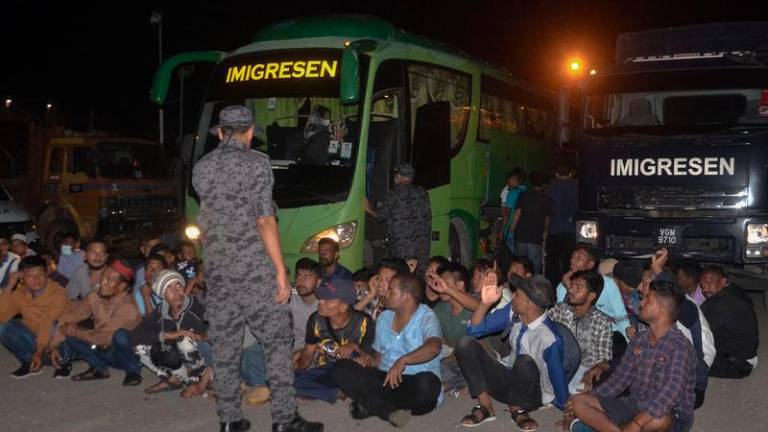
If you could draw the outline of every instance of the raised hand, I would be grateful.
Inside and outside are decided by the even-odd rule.
[[[486,306],[491,306],[499,301],[503,292],[498,285],[498,277],[495,271],[488,271],[483,277],[481,281],[482,290],[481,291],[481,303]]]

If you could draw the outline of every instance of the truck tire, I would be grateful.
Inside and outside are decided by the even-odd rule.
[[[42,239],[44,247],[51,252],[56,253],[60,247],[63,235],[70,232],[77,234],[77,230],[75,227],[75,223],[70,219],[59,218],[53,221],[44,231],[44,235]]]

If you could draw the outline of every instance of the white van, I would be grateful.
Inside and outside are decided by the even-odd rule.
[[[29,243],[37,239],[37,235],[34,229],[34,225],[31,217],[28,212],[21,207],[18,203],[14,201],[8,190],[4,186],[0,185],[0,233],[8,237],[16,233],[22,233],[26,235]]]

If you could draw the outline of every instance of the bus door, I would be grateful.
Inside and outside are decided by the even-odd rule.
[[[374,96],[374,107],[372,111],[369,129],[366,164],[366,196],[370,205],[379,213],[382,209],[386,195],[393,186],[393,170],[395,166],[405,153],[405,130],[402,120],[398,115],[402,92],[396,89],[392,89]],[[364,261],[365,265],[372,265],[387,256],[386,231],[386,225],[377,222],[366,212],[366,220],[365,233],[366,243]]]

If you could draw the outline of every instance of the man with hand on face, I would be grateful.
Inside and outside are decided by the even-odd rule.
[[[324,283],[315,291],[319,301],[317,312],[310,316],[306,324],[306,342],[295,364],[296,370],[295,386],[299,397],[323,400],[333,404],[338,396],[338,386],[334,380],[331,372],[336,360],[354,358],[362,353],[371,353],[375,332],[375,323],[369,315],[351,308],[356,299],[356,290],[350,280],[340,279],[334,282]]]
[[[125,371],[124,386],[137,386],[143,381],[140,372],[141,365],[134,352],[128,333],[141,323],[141,316],[134,298],[127,290],[133,277],[133,270],[122,261],[116,260],[101,271],[101,279],[98,289],[79,302],[73,304],[72,308],[60,318],[52,343],[51,358],[54,365],[66,371],[64,376],[68,376],[71,368],[69,361],[78,358],[88,363],[90,367],[87,371],[72,377],[73,381],[84,381],[110,378],[109,367]],[[81,328],[78,323],[92,317],[94,324],[94,329]],[[66,350],[63,354],[59,347],[66,343]],[[69,357],[66,353],[72,353],[74,358]]]
[[[85,263],[76,269],[71,278],[69,283],[66,288],[69,299],[74,300],[79,300],[84,299],[92,292],[97,289],[101,280],[102,273],[106,267],[109,259],[106,243],[100,239],[93,239],[86,245],[86,252]]]
[[[34,256],[22,258],[19,268],[22,274],[22,287],[14,291],[7,291],[0,294],[0,340],[21,363],[20,367],[10,375],[17,379],[40,373],[44,353],[48,347],[52,328],[69,305],[65,290],[55,282],[47,278],[47,266],[44,259]],[[19,314],[21,319],[14,319]]]
[[[387,310],[383,312],[376,322],[376,334],[372,355],[364,352],[353,360],[345,359],[338,360],[333,370],[333,377],[343,392],[353,400],[350,406],[350,415],[357,420],[375,416],[397,427],[404,427],[412,415],[423,415],[431,412],[442,399],[440,372],[440,358],[442,335],[438,318],[431,309],[421,303],[423,292],[422,283],[418,277],[409,273],[399,273],[392,278],[387,295]]]
[[[394,258],[385,258],[380,261],[377,268],[377,274],[370,279],[368,283],[368,294],[357,302],[354,307],[357,311],[365,311],[375,320],[386,308],[386,301],[389,289],[390,280],[397,274],[402,273],[409,273],[407,264],[402,260]]]

